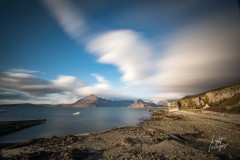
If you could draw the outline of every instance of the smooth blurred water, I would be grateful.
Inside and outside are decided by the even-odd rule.
[[[22,120],[37,119],[47,119],[46,123],[38,125],[28,128],[11,133],[0,137],[0,142],[14,142],[25,141],[33,138],[46,137],[50,137],[54,135],[58,136],[63,135],[73,134],[77,134],[101,131],[121,126],[129,126],[136,125],[139,121],[139,119],[149,116],[148,109],[139,109],[110,107],[92,108],[83,108],[61,107],[47,107],[25,106],[18,107],[8,106],[1,106],[0,110],[5,110],[8,112],[0,113],[0,121]],[[80,112],[80,115],[73,115],[74,112]]]

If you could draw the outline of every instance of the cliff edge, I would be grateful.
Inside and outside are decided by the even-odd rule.
[[[205,109],[215,111],[225,112],[234,113],[240,113],[240,84],[230,86],[212,90],[207,92],[192,96],[185,97],[178,101],[178,105],[180,109]]]

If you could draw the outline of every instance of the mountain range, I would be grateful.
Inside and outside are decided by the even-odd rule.
[[[161,104],[156,104],[150,101],[151,102],[145,102],[141,99],[136,100],[135,102],[132,100],[110,100],[95,96],[96,95],[92,94],[88,96],[77,101],[73,103],[67,104],[35,104],[27,103],[17,104],[13,104],[3,105],[6,106],[36,106],[55,107],[59,106],[64,107],[123,107],[140,108],[159,107],[163,107],[165,105]]]
[[[55,107],[59,106],[66,107],[124,107],[139,108],[160,107],[164,107],[173,104],[180,109],[195,109],[208,108],[208,110],[225,112],[230,113],[240,113],[240,84],[224,87],[212,90],[196,95],[186,96],[179,100],[160,101],[156,104],[152,102],[145,102],[141,99],[136,100],[135,102],[131,100],[109,100],[102,98],[96,96],[92,94],[73,103],[69,104],[29,104],[31,103],[1,105],[4,106],[38,106]],[[172,102],[171,104],[168,102]]]
[[[129,107],[134,108],[145,108],[154,107],[158,107],[158,105],[150,101],[151,102],[145,102],[141,99],[137,99],[139,100],[135,100],[137,101],[130,105],[132,106]]]
[[[96,95],[91,94],[91,95],[79,100],[76,102],[68,105],[68,106],[77,107],[127,107],[131,105],[131,104],[135,102],[131,100],[109,100],[95,96]]]

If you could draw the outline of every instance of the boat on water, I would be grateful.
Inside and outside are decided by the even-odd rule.
[[[80,115],[80,112],[76,112],[74,113],[72,114],[74,115]]]

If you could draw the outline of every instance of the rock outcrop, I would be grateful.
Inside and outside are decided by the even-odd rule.
[[[131,108],[147,108],[148,107],[147,103],[140,99],[138,99],[137,101],[136,99],[136,103],[135,101],[131,106]]]
[[[179,111],[179,107],[177,103],[178,102],[168,102],[167,105],[167,111],[171,112],[175,111]]]
[[[135,102],[129,107],[134,108],[147,108],[154,107],[158,107],[158,105],[150,101],[151,102],[145,102],[141,99],[137,99],[139,100],[135,100],[137,101]]]
[[[127,107],[129,106],[134,102],[130,100],[109,100],[98,97],[92,94],[92,95],[86,97],[82,99],[81,99],[74,103],[69,105],[69,106],[78,107]]]
[[[230,108],[229,109],[230,111],[231,107],[232,107],[236,108],[237,106],[240,111],[240,84],[213,90],[197,95],[185,97],[178,101],[178,105],[180,108],[181,109],[200,109],[204,107],[207,108],[211,108],[212,105],[213,106],[222,106]],[[206,107],[206,106],[210,106],[210,107]]]
[[[96,107],[97,103],[98,102],[102,101],[102,99],[97,97],[96,96],[92,94],[93,95],[91,95],[79,100],[76,102],[72,104],[71,105],[71,106],[78,107]]]

